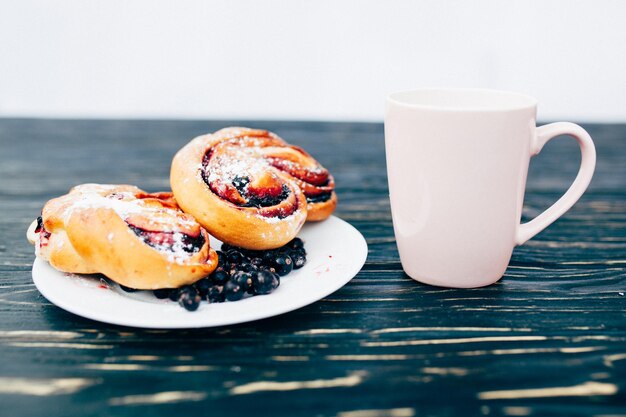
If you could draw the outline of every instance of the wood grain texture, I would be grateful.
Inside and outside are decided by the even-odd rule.
[[[598,147],[598,169],[589,191],[570,212],[527,244],[516,249],[504,279],[492,286],[473,290],[440,289],[417,284],[402,273],[393,236],[386,180],[382,125],[347,123],[192,121],[80,121],[0,119],[0,399],[0,415],[32,416],[231,415],[370,417],[374,416],[473,415],[626,415],[626,125],[586,125]],[[151,192],[167,188],[169,165],[173,154],[193,136],[233,124],[271,129],[295,144],[305,147],[335,175],[340,203],[336,214],[358,228],[368,241],[370,255],[364,268],[348,285],[318,303],[275,318],[224,328],[181,331],[148,331],[102,324],[69,314],[45,301],[30,280],[33,250],[25,239],[25,229],[48,199],[64,193],[74,184],[88,182],[132,183]],[[577,145],[565,139],[551,142],[531,166],[523,217],[530,219],[558,198],[576,174],[579,158]]]

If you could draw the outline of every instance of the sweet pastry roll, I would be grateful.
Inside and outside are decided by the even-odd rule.
[[[213,235],[225,242],[236,246],[257,250],[277,248],[285,244],[295,237],[306,220],[321,220],[329,216],[337,205],[333,178],[323,167],[302,149],[288,144],[276,135],[268,131],[243,128],[226,128],[214,133],[197,137],[179,151],[173,159],[170,177],[172,189],[178,203],[183,210],[191,214]]]
[[[335,209],[337,202],[334,179],[326,169],[300,147],[289,145],[287,146],[261,148],[261,152],[271,165],[289,175],[291,180],[295,182],[305,195],[307,202],[307,221],[321,221],[330,216]]]
[[[65,227],[65,214],[70,212],[72,205],[78,200],[78,196],[82,194],[96,193],[104,195],[108,193],[133,192],[143,192],[134,186],[121,185],[117,186],[96,184],[84,184],[72,188],[68,194],[51,200],[44,205],[41,216],[36,220],[32,222],[27,232],[27,237],[30,243],[34,245],[37,256],[49,262],[55,269],[65,272],[86,274],[99,273],[97,269],[78,254],[70,242]]]
[[[209,235],[193,217],[180,211],[171,193],[147,193],[133,186],[87,184],[73,188],[67,195],[51,200],[45,205],[40,218],[29,230],[29,240],[35,244],[37,255],[46,260],[58,270],[76,273],[101,273],[122,285],[137,289],[175,288],[192,283],[211,273],[217,267],[217,254],[209,246]]]

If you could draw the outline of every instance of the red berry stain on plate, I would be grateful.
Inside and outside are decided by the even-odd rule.
[[[320,277],[322,274],[330,272],[330,267],[326,265],[320,264],[313,270],[317,277]],[[332,256],[328,256],[331,258],[332,258]]]

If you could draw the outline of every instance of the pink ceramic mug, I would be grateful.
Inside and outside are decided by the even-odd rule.
[[[514,247],[522,244],[559,218],[580,198],[589,184],[595,168],[596,155],[592,139],[584,129],[575,124],[562,122],[536,127],[536,100],[526,95],[502,91],[475,89],[422,89],[393,93],[387,99],[385,122],[385,139],[388,175],[393,224],[401,261],[405,272],[415,280],[437,286],[467,288],[489,285],[499,280],[505,272]],[[563,133],[574,137],[580,146],[582,157],[579,173],[570,188],[556,203],[528,223],[520,224],[525,187],[530,158],[538,154],[547,141]]]

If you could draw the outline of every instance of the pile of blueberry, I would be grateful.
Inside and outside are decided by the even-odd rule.
[[[224,243],[218,253],[218,265],[213,273],[191,285],[175,289],[162,289],[154,291],[154,295],[160,299],[168,298],[173,301],[177,301],[181,306],[190,311],[195,311],[203,299],[211,303],[220,303],[226,301],[238,301],[246,296],[262,295],[269,294],[280,285],[280,278],[290,273],[292,270],[302,268],[306,262],[306,252],[303,241],[296,238],[285,245],[277,249],[261,251],[249,250]]]

